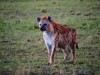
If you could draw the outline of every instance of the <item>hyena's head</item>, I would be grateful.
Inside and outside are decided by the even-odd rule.
[[[37,21],[39,25],[39,29],[42,31],[44,31],[48,30],[49,26],[50,26],[51,18],[50,16],[46,17],[37,17]]]

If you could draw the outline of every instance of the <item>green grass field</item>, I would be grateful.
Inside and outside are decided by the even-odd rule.
[[[100,0],[0,0],[0,75],[100,75]],[[53,65],[49,66],[47,64],[48,61],[47,52],[44,42],[42,38],[42,33],[38,28],[38,24],[36,20],[37,16],[52,16],[56,22],[63,24],[66,24],[74,28],[76,28],[78,35],[78,39],[79,49],[76,50],[76,62],[74,65],[69,63],[69,59],[66,63],[62,63],[63,58],[63,54],[59,49],[57,52],[55,56],[55,61]],[[69,58],[70,60],[70,56],[69,54]]]

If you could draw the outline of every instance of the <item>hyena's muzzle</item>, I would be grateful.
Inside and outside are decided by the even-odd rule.
[[[47,27],[47,24],[43,24],[42,26],[41,24],[40,30],[42,31],[46,31]]]

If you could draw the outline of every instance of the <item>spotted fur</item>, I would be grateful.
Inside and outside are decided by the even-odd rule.
[[[68,56],[68,50],[70,47],[72,54],[72,62],[75,63],[75,49],[78,48],[77,41],[77,34],[75,29],[70,27],[66,25],[63,25],[55,22],[50,18],[52,17],[44,17],[40,18],[38,22],[40,23],[38,24],[42,26],[38,26],[41,28],[39,29],[44,28],[42,31],[43,31],[43,38],[45,42],[46,46],[48,50],[49,64],[52,64],[54,61],[54,55],[57,47],[58,48],[62,49],[62,50],[64,54],[64,60],[65,62]]]

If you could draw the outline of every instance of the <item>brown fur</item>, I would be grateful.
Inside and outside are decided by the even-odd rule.
[[[40,26],[40,31],[42,26],[43,27],[44,27],[45,30],[43,31],[42,29],[44,36],[45,37],[43,37],[45,41],[46,47],[47,45],[49,60],[49,64],[52,64],[54,61],[54,55],[57,47],[61,49],[62,49],[62,50],[64,54],[64,61],[67,59],[68,55],[68,49],[70,48],[71,49],[72,57],[72,63],[75,63],[75,49],[78,48],[77,39],[77,34],[75,29],[71,27],[67,26],[69,25],[64,25],[57,23],[52,20],[51,21],[51,17],[43,17],[39,18],[38,16],[37,21],[38,21]],[[41,22],[41,26],[40,24]],[[49,43],[48,41],[49,39]]]
[[[68,48],[70,46],[72,50],[72,62],[75,63],[75,49],[78,48],[77,41],[76,41],[77,33],[76,33],[76,30],[66,25],[62,25],[54,22],[54,21],[51,21],[50,31],[54,30],[55,31],[55,50],[57,47],[65,50],[65,52],[68,52]],[[52,58],[52,61],[54,58]],[[68,53],[67,54],[68,55]],[[53,54],[53,55],[55,55]],[[55,52],[54,52],[55,53]],[[53,56],[54,57],[54,56]],[[67,57],[66,57],[67,58]]]

